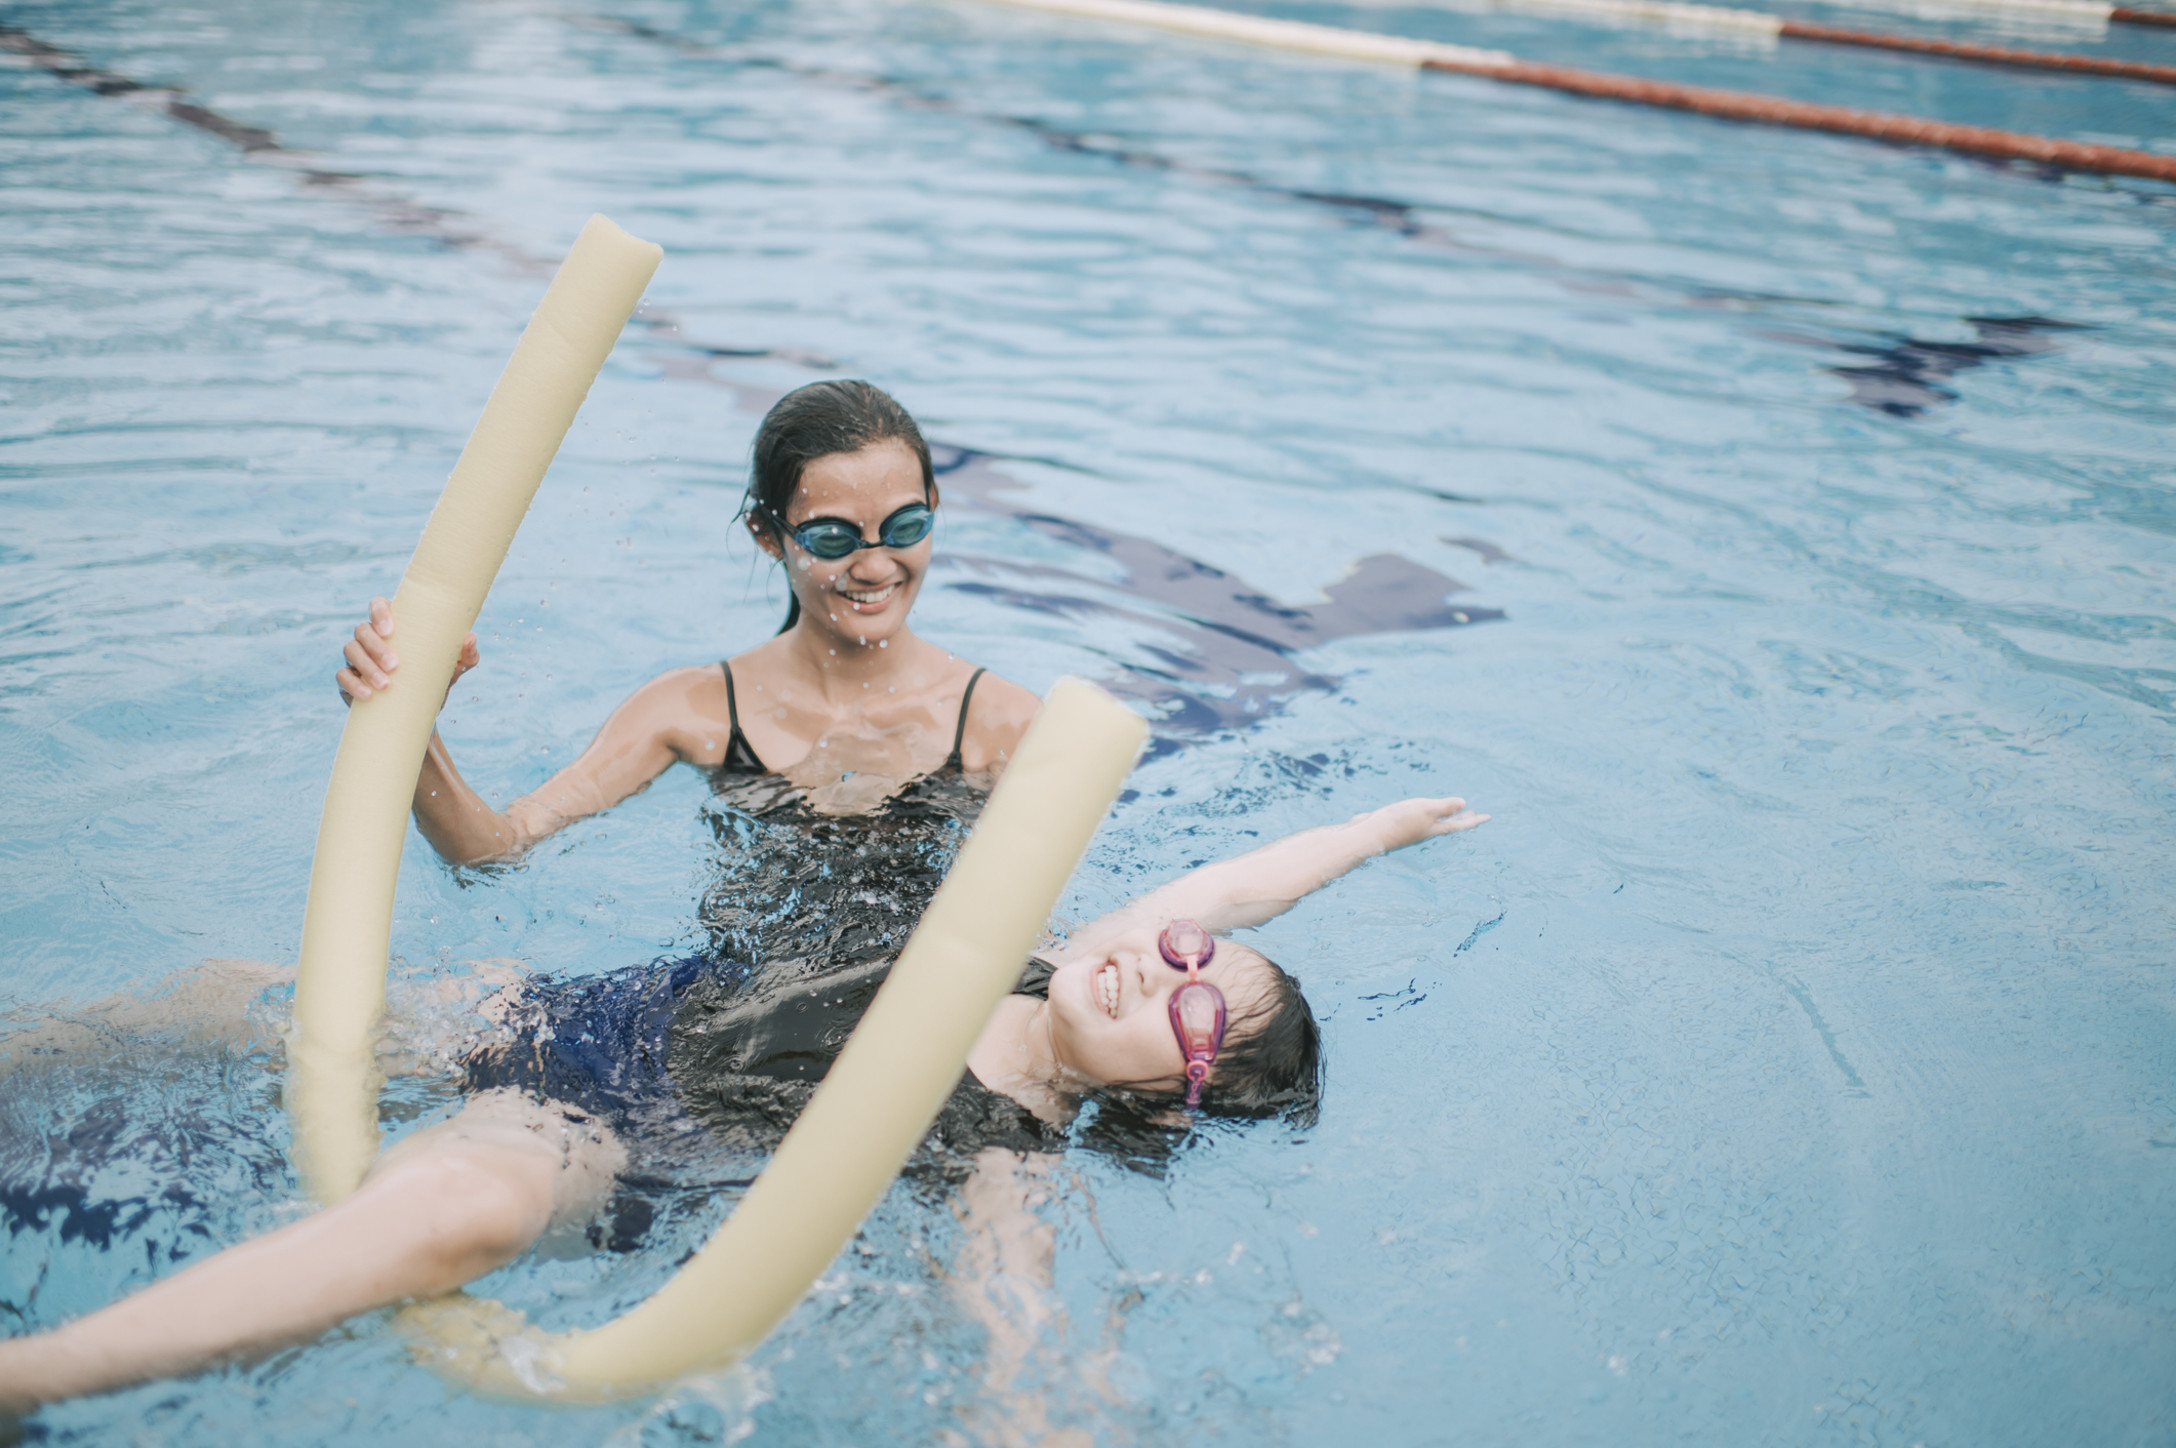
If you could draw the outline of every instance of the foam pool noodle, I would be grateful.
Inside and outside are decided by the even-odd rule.
[[[377,1148],[375,1042],[383,1009],[393,900],[410,807],[425,750],[460,650],[538,485],[662,256],[662,248],[629,235],[600,214],[587,222],[518,343],[440,496],[391,605],[401,666],[398,684],[351,705],[328,787],[312,869],[296,989],[288,1089],[297,1164],[312,1195],[329,1205],[354,1191]]]

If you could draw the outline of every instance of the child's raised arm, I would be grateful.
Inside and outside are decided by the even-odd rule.
[[[1055,956],[1056,961],[1097,951],[1109,938],[1143,924],[1156,924],[1175,918],[1191,918],[1213,933],[1259,925],[1291,908],[1300,899],[1345,874],[1369,858],[1431,838],[1473,828],[1491,817],[1466,810],[1463,798],[1413,798],[1364,813],[1344,823],[1302,831],[1232,859],[1193,870],[1097,920],[1075,934]]]

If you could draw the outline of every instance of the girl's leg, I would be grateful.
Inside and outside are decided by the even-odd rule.
[[[519,1256],[553,1224],[579,1221],[601,1204],[626,1156],[608,1129],[507,1091],[475,1097],[455,1118],[406,1139],[381,1158],[355,1194],[323,1212],[213,1256],[139,1293],[47,1334],[0,1344],[0,1410],[26,1411],[37,1404],[190,1372],[215,1362],[307,1338],[361,1311],[453,1289]]]
[[[293,968],[255,961],[215,959],[178,971],[146,989],[115,994],[88,1003],[51,1009],[42,1017],[0,1037],[0,1077],[27,1069],[110,1059],[122,1043],[135,1050],[148,1043],[189,1050],[247,1052],[278,1049],[278,1022],[255,1017],[250,1006],[266,990],[293,980]]]
[[[0,1077],[24,1070],[102,1061],[152,1045],[191,1052],[261,1053],[275,1070],[283,1057],[284,1006],[259,1010],[259,996],[295,979],[295,967],[247,960],[211,959],[174,972],[150,987],[120,992],[86,1003],[64,1003],[0,1036]],[[466,963],[459,975],[395,981],[377,1064],[390,1076],[442,1071],[480,1009],[489,1022],[503,1020],[526,973],[518,962],[490,959]]]

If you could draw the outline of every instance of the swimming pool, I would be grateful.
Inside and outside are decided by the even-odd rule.
[[[1161,745],[1073,890],[1083,915],[1160,872],[1406,793],[1463,792],[1496,817],[1484,831],[1372,866],[1260,934],[1327,1015],[1331,1093],[1316,1131],[1207,1132],[1161,1180],[1074,1152],[1084,1196],[1053,1210],[1068,1329],[1029,1370],[1057,1417],[1112,1443],[2154,1443],[2176,1415],[2176,1047],[2170,965],[2176,618],[2171,612],[2172,193],[1057,21],[968,3],[795,5],[16,5],[0,20],[113,76],[189,88],[183,104],[29,66],[0,73],[8,421],[0,457],[0,799],[6,998],[13,1013],[150,985],[205,958],[291,959],[338,709],[328,676],[360,601],[389,585],[555,255],[592,208],[666,245],[667,262],[515,546],[445,725],[470,778],[499,800],[534,786],[638,679],[747,646],[784,605],[728,522],[753,424],[771,394],[834,367],[891,386],[942,442],[952,502],[920,627],[1037,689],[1067,670],[1110,680],[1159,713]],[[375,1319],[258,1366],[49,1411],[52,1440],[214,1442],[921,1442],[972,1429],[982,1345],[943,1291],[951,1215],[903,1189],[750,1367],[635,1405],[564,1411],[483,1402],[443,1386]],[[209,1247],[301,1212],[273,1075],[257,1061],[125,1047],[112,1070],[15,1074],[0,1094],[6,1304],[20,1325],[50,1325]],[[479,958],[602,971],[688,943],[711,862],[700,781],[682,772],[504,875],[460,880],[410,849],[394,938],[409,1011]],[[2149,87],[1730,44],[1482,12],[1295,4],[1266,12],[1504,47],[1520,55],[2161,149],[2176,149],[2176,100]],[[598,1320],[650,1290],[724,1205],[688,1200],[658,1251],[519,1264],[480,1285],[556,1326]],[[2176,41],[2149,35],[2062,44],[2166,61]],[[396,1125],[444,1107],[428,1082],[388,1096]]]

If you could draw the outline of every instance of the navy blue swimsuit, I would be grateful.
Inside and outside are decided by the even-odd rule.
[[[609,1125],[628,1147],[635,1177],[667,1175],[699,1162],[713,1171],[721,1156],[752,1172],[795,1121],[891,968],[890,958],[772,980],[754,969],[693,956],[589,976],[534,980],[521,988],[506,1035],[473,1050],[462,1061],[465,1089],[513,1088]],[[1063,1135],[1009,1098],[986,1087],[966,1072],[908,1169],[948,1177],[964,1174],[976,1152],[992,1144],[1023,1151],[1049,1147]],[[1016,991],[1039,996],[1047,992],[1048,963],[1031,959]]]

